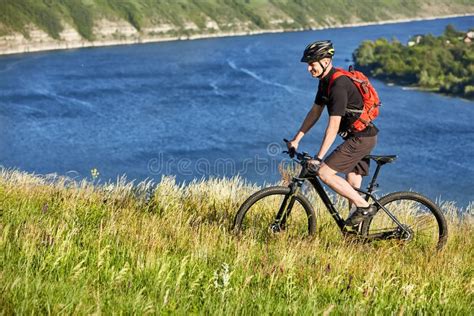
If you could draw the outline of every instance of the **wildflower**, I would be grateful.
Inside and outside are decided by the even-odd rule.
[[[94,169],[91,169],[91,175],[94,180],[98,178],[100,174],[98,170],[96,168],[92,168]]]

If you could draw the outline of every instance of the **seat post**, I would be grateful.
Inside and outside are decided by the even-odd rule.
[[[381,164],[377,162],[377,167],[374,174],[368,187],[368,192],[371,193],[372,193],[373,189],[376,185],[376,180],[380,171],[382,164]]]

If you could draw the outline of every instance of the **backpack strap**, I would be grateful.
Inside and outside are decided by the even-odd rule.
[[[330,90],[336,79],[342,76],[344,76],[348,77],[351,81],[356,82],[360,84],[364,81],[357,78],[352,75],[351,72],[345,70],[341,68],[335,67],[336,71],[333,74],[329,79],[327,94],[329,97]],[[346,107],[346,112],[363,114],[364,110],[362,109],[359,110],[355,109],[347,109]],[[355,84],[359,91],[360,92],[361,92],[357,85],[358,84]]]
[[[349,78],[354,83],[356,87],[362,95],[367,93],[368,92],[367,85],[368,82],[359,78],[355,77],[352,73],[341,68],[339,68],[335,67],[336,71],[331,77],[329,80],[327,94],[329,97],[330,90],[336,79],[342,76],[345,76]]]
[[[333,74],[329,79],[329,82],[327,91],[327,95],[329,96],[330,90],[332,86],[333,85],[335,80],[340,77],[346,75],[344,72],[344,70],[340,68],[336,68],[335,66],[336,71]]]

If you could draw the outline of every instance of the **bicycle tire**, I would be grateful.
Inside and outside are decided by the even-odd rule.
[[[277,213],[284,197],[290,194],[290,187],[277,186],[265,188],[251,195],[240,207],[234,219],[232,230],[237,233],[241,233],[246,230],[247,226],[251,226],[245,221],[250,217],[249,210],[257,212],[267,208],[271,209],[268,213],[269,215],[273,215],[273,220]],[[299,216],[298,225],[302,233],[303,215],[301,210],[295,215],[295,208],[303,208],[307,221],[307,235],[313,235],[316,230],[316,220],[314,211],[308,199],[300,193],[296,193],[295,196],[295,203],[290,211],[289,220],[293,217]],[[268,203],[263,205],[260,210],[256,209],[252,210],[253,207],[257,207],[255,205],[266,198],[274,196],[277,201],[274,203]],[[256,229],[265,230],[265,225],[270,223],[256,223],[256,225],[261,225]],[[279,204],[278,199],[281,199]]]
[[[439,207],[432,201],[428,198],[416,192],[395,192],[382,197],[378,202],[388,209],[402,224],[407,226],[413,233],[412,238],[406,241],[418,241],[420,245],[430,248],[435,248],[440,250],[445,246],[448,236],[448,230],[446,220]],[[384,226],[390,225],[396,226],[395,222],[392,221],[384,211],[380,208],[376,214],[362,223],[361,232],[363,236],[369,237],[378,231],[382,231],[389,228]],[[422,223],[425,227],[421,227]]]

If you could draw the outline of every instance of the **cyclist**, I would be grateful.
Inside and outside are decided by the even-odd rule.
[[[350,205],[356,205],[354,209],[346,220],[344,225],[351,226],[356,226],[367,216],[371,215],[376,211],[376,207],[368,203],[354,188],[360,188],[362,181],[362,177],[368,175],[369,165],[369,160],[363,158],[369,154],[376,145],[378,130],[372,123],[362,131],[356,132],[351,131],[350,126],[358,117],[351,110],[361,110],[363,106],[363,100],[357,88],[347,76],[336,77],[329,90],[328,86],[330,78],[336,71],[332,64],[332,60],[335,51],[330,40],[312,42],[305,49],[301,62],[308,63],[308,70],[313,77],[319,79],[319,84],[314,104],[306,116],[299,130],[292,140],[286,144],[289,149],[293,148],[296,150],[302,138],[314,125],[318,120],[326,104],[329,117],[328,123],[322,143],[316,156],[308,162],[308,168],[316,172],[321,180],[336,192],[349,200]],[[338,133],[345,141],[326,157],[328,151],[335,140]],[[337,175],[338,172],[346,175],[346,179]]]

